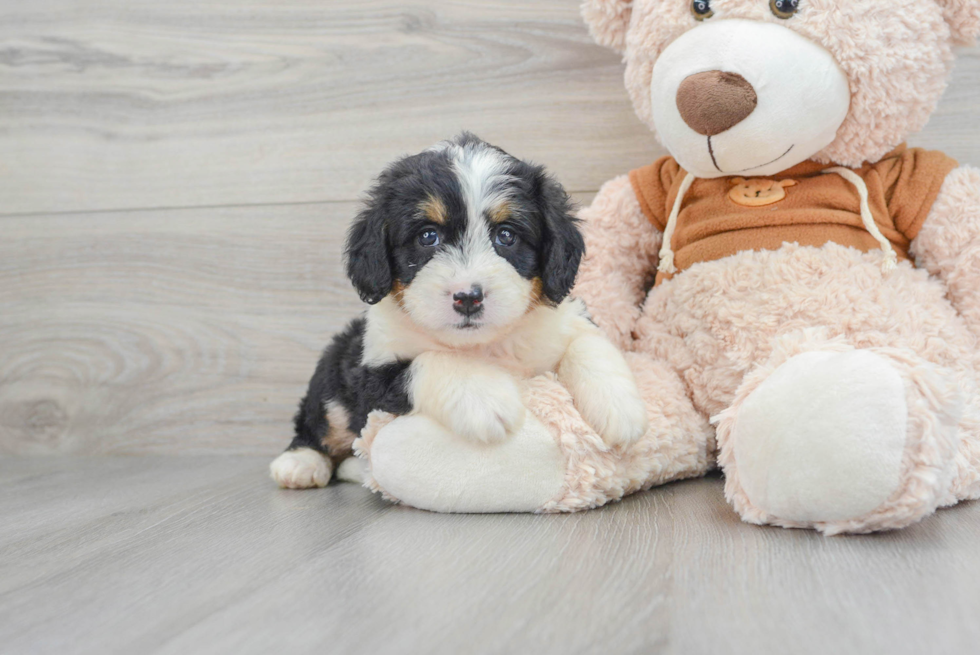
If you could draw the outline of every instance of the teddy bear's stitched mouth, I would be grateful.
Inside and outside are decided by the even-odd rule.
[[[763,164],[732,172],[732,174],[745,173],[755,169],[767,166],[778,161],[787,155],[796,146],[793,144],[780,156],[770,161]],[[722,173],[727,173],[721,169],[717,162],[714,154],[710,135],[707,139],[708,150],[713,164],[718,171]]]

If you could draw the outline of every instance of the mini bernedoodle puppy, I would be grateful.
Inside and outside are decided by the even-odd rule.
[[[610,446],[631,444],[647,430],[647,416],[632,375],[620,352],[600,334],[580,301],[568,298],[585,247],[567,193],[540,167],[522,161],[466,133],[416,155],[399,160],[383,172],[348,232],[347,274],[369,309],[336,337],[320,359],[295,418],[295,438],[271,466],[272,477],[283,488],[307,488],[327,485],[334,466],[351,455],[351,445],[373,409],[400,415],[420,412],[444,425],[460,438],[493,444],[520,429],[525,415],[520,382],[546,372],[555,372],[584,418]]]

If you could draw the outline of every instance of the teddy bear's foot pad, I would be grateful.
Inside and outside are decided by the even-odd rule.
[[[733,452],[741,489],[755,508],[782,522],[808,523],[851,520],[872,512],[898,491],[902,481],[903,456],[906,444],[908,417],[905,382],[896,368],[884,357],[864,349],[841,352],[804,352],[783,363],[744,400],[735,425]]]
[[[370,448],[371,473],[376,483],[387,495],[416,508],[442,512],[530,512],[539,509],[563,489],[565,473],[565,460],[551,432],[534,416],[528,415],[522,428],[502,442],[494,444],[479,443],[458,437],[436,422],[423,415],[400,417],[382,428],[374,438]]]

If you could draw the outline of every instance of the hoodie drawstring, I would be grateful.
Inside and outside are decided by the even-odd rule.
[[[674,255],[671,244],[679,214],[684,197],[696,178],[692,173],[687,173],[679,188],[663,235],[662,246],[659,253],[659,258],[658,271],[669,274],[674,274],[677,270],[674,264]]]
[[[864,227],[879,244],[884,255],[882,271],[886,273],[897,267],[897,256],[891,243],[881,232],[875,221],[869,205],[867,185],[861,177],[853,171],[844,167],[832,167],[821,172],[825,174],[833,173],[839,175],[855,187],[860,197],[860,214]],[[672,247],[672,241],[683,200],[696,178],[692,173],[687,173],[679,188],[664,230],[662,244],[659,254],[658,271],[667,274],[672,274],[678,272],[674,263],[674,253]]]
[[[865,228],[880,245],[884,255],[884,260],[882,264],[882,271],[886,273],[897,267],[897,256],[891,243],[881,232],[875,221],[869,205],[867,185],[861,177],[853,171],[844,167],[834,167],[821,171],[825,174],[836,173],[856,187],[860,198],[860,213]]]

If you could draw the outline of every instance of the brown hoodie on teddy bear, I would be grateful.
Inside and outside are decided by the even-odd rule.
[[[677,199],[687,172],[670,156],[630,172],[630,180],[644,214],[662,232],[667,230],[668,219],[675,204],[681,203],[671,245],[676,271],[657,273],[657,284],[696,263],[716,260],[747,250],[777,250],[784,242],[819,247],[831,241],[866,252],[883,246],[864,225],[861,214],[861,200],[853,185],[840,175],[826,175],[836,167],[807,160],[769,178],[726,177],[696,180],[682,198]],[[869,206],[876,225],[900,259],[908,260],[909,247],[930,211],[945,178],[958,164],[941,152],[899,147],[877,162],[854,170],[867,188]]]

